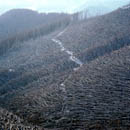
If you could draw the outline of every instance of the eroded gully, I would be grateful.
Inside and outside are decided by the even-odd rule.
[[[75,57],[73,52],[68,50],[69,49],[65,48],[63,44],[58,38],[59,37],[64,34],[64,33],[66,30],[65,28],[65,30],[59,33],[56,37],[52,39],[52,41],[60,46],[61,51],[65,52],[69,55],[69,59],[79,65],[79,67],[74,68],[74,71],[78,70],[79,68],[80,67],[84,64],[76,57]]]

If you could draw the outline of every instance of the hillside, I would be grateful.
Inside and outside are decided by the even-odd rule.
[[[58,20],[59,19],[61,19],[66,16],[66,14],[52,13],[48,14],[44,13],[39,13],[35,11],[27,9],[15,9],[11,10],[5,13],[0,16],[0,38],[3,39],[7,38],[16,34],[17,33],[19,33],[30,30],[37,27],[49,24]]]
[[[67,31],[60,37],[60,39],[64,44],[64,46],[70,50],[72,50],[79,58],[82,61],[86,63],[87,62],[97,58],[97,57],[102,56],[106,53],[110,53],[114,50],[120,49],[120,48],[129,44],[130,42],[129,36],[130,34],[130,26],[129,22],[130,18],[130,8],[124,9],[120,8],[120,9],[105,15],[92,18],[88,19],[76,24],[73,26],[68,27]]]
[[[129,119],[130,115],[129,106],[129,100],[130,92],[129,94],[130,80],[130,66],[129,68],[130,62],[130,48],[129,46],[116,51],[115,51],[110,54],[108,54],[95,60],[88,64],[81,67],[81,69],[71,75],[64,84],[65,84],[66,94],[66,102],[65,100],[66,111],[70,111],[68,113],[66,112],[64,116],[65,121],[72,119],[74,122],[77,121],[77,126],[73,123],[69,125],[72,127],[77,127],[81,128],[88,127],[93,124],[92,128],[98,129],[98,127],[101,129],[110,129],[114,128],[118,129],[119,128],[123,130],[128,129],[130,124]]]
[[[45,83],[46,80],[43,78],[39,81],[29,85],[30,86],[26,86],[25,85],[26,89],[21,89],[20,93],[16,91],[16,95],[10,99],[6,98],[8,104],[13,111],[18,111],[15,113],[22,115],[27,120],[31,123],[40,125],[49,128],[53,128],[55,127],[63,129],[65,128],[74,129],[81,129],[85,128],[89,130],[89,128],[98,129],[102,129],[100,130],[115,128],[120,128],[124,130],[128,128],[130,124],[129,119],[129,95],[130,75],[129,73],[130,69],[129,64],[130,66],[130,47],[128,46],[112,53],[99,58],[88,64],[83,66],[76,72],[72,72],[69,77],[67,76],[69,73],[66,74],[67,77],[61,77],[63,78],[58,77],[58,80],[54,80],[50,85]],[[60,84],[64,81],[64,87]]]
[[[18,130],[22,129],[26,129],[37,130],[35,129],[39,130],[43,130],[43,129],[37,126],[33,127],[34,126],[28,126],[23,124],[24,121],[22,120],[17,116],[12,113],[8,112],[8,111],[1,108],[0,109],[0,128],[1,130],[12,129],[10,130],[18,129]]]
[[[0,42],[0,108],[9,110],[6,112],[8,113],[12,112],[14,116],[16,115],[21,120],[21,124],[26,124],[32,127],[38,126],[45,129],[74,130],[115,130],[119,129],[124,130],[128,130],[130,126],[130,121],[129,98],[130,94],[129,90],[130,84],[130,37],[129,39],[130,31],[130,8],[119,8],[119,9],[105,15],[95,17],[81,21],[75,21],[74,16],[72,21],[72,16],[64,14],[64,16],[56,19],[47,24],[39,26],[38,28],[34,28],[28,31],[11,36]],[[3,115],[1,111],[0,116],[7,118],[7,114]],[[0,122],[3,122],[3,118]]]
[[[26,31],[23,31],[19,32],[15,31],[15,33],[12,33],[12,32],[14,28],[13,29],[12,28],[10,33],[11,33],[13,34],[9,34],[9,35],[6,39],[4,36],[4,38],[0,40],[0,55],[2,55],[7,52],[10,48],[13,48],[11,47],[19,42],[24,42],[32,39],[34,40],[39,37],[47,35],[59,29],[66,27],[71,21],[71,15],[65,14],[61,14],[63,13],[59,14],[52,13],[44,16],[42,17],[47,20],[44,21],[46,22],[42,21],[43,22],[40,26],[36,25],[29,29],[30,28],[26,28]],[[19,24],[16,24],[16,26],[18,25],[21,26],[21,24],[17,23]],[[24,22],[23,26],[26,26],[27,22],[26,25]],[[52,20],[55,16],[56,19]],[[31,24],[28,23],[30,27]],[[13,26],[10,23],[11,27]],[[24,29],[23,27],[22,29]],[[3,35],[3,32],[2,33]]]

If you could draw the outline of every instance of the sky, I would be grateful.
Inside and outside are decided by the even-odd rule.
[[[0,0],[0,14],[1,14],[11,9],[25,8],[39,11],[40,12],[66,12],[71,13],[77,8],[78,8],[86,3],[89,7],[89,5],[94,5],[95,3],[95,5],[100,3],[105,4],[107,5],[109,2],[109,5],[114,5],[114,6],[119,4],[123,4],[127,3],[129,0]]]
[[[36,10],[40,12],[54,12],[52,11],[57,12],[70,12],[74,9],[85,3],[88,0],[0,0],[0,14],[8,10],[16,8],[26,8]]]

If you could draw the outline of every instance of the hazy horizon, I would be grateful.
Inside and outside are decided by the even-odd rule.
[[[128,3],[130,0],[124,0],[126,1],[118,0],[98,0],[98,3],[97,0],[68,0],[70,1],[62,0],[57,0],[53,1],[49,0],[36,0],[38,1],[32,0],[26,0],[20,1],[14,0],[15,1],[5,0],[4,1],[0,0],[0,14],[2,14],[12,9],[20,9],[20,8],[24,9],[28,9],[35,10],[39,12],[47,12],[45,13],[52,12],[61,12],[72,13],[77,9],[84,6],[83,5],[87,6],[85,7],[93,6],[97,6],[102,5],[100,6],[108,7],[112,9],[115,9]]]

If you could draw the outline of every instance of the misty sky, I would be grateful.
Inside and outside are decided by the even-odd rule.
[[[18,0],[0,0],[0,14],[5,13],[3,12],[7,11],[11,9],[18,8],[26,8],[36,10],[40,12],[73,12],[74,9],[78,8],[84,4],[86,3],[89,7],[90,4],[91,6],[94,5],[101,3],[105,5],[108,5],[108,2],[110,7],[110,5],[114,6],[117,5],[115,6],[122,5],[128,3],[128,1],[130,1],[130,0],[21,0],[22,1]]]

